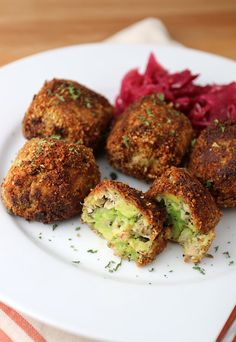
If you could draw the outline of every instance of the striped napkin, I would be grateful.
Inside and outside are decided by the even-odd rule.
[[[37,321],[20,313],[0,302],[0,342],[77,342],[92,342],[92,340],[70,334]],[[170,45],[168,44],[181,45],[170,38],[168,31],[160,20],[153,18],[147,18],[126,28],[105,40],[104,43],[154,43],[160,45]],[[233,334],[229,334],[224,338],[224,342],[231,342]]]

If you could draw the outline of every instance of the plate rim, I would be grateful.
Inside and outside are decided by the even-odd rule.
[[[11,66],[26,62],[32,58],[36,58],[41,56],[45,56],[49,53],[53,53],[67,50],[71,48],[75,48],[100,47],[105,45],[110,47],[114,46],[118,46],[122,48],[129,46],[135,46],[148,48],[169,49],[186,50],[203,55],[207,55],[209,57],[219,58],[223,61],[233,63],[236,65],[235,61],[226,57],[219,56],[214,54],[185,47],[177,46],[166,46],[160,47],[154,44],[122,44],[100,43],[91,43],[87,44],[79,44],[71,45],[40,52],[29,56],[24,57],[18,60],[11,62],[0,67],[0,75],[3,69],[7,70]],[[38,320],[46,323],[55,327],[60,328],[56,322],[55,324],[55,319],[48,320],[43,318],[41,314],[35,314],[29,309],[24,308],[20,303],[18,304],[6,296],[4,299],[5,303],[30,316]],[[68,326],[68,327],[63,326],[63,328],[70,332],[87,338],[89,337],[98,340],[104,341],[104,339],[108,341],[110,340],[109,336],[103,335],[99,336],[96,334],[89,332],[85,329],[81,328],[78,330]],[[154,289],[149,286],[148,290],[145,284],[145,291],[148,291],[147,297],[151,299],[153,295]],[[226,274],[222,283],[222,284],[233,276]],[[34,254],[41,254],[41,249],[38,249]],[[3,207],[1,202],[0,207],[0,213]],[[63,268],[67,274],[72,272],[68,271]],[[61,267],[61,262],[59,262],[59,270]],[[2,266],[2,262],[0,260],[0,266]],[[66,267],[70,267],[69,265],[65,265]],[[4,270],[7,273],[6,267]],[[114,280],[110,279],[111,281],[114,282]],[[0,247],[2,246],[0,241]],[[180,286],[186,287],[185,285]],[[198,286],[196,284],[196,289]],[[1,250],[0,255],[1,257]]]

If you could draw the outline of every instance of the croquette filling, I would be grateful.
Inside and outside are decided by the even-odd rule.
[[[202,258],[207,251],[209,246],[215,235],[213,231],[211,231],[205,234],[198,232],[197,228],[194,224],[193,220],[189,206],[180,199],[175,196],[171,194],[165,194],[157,197],[157,201],[166,207],[167,214],[167,218],[166,225],[171,228],[171,235],[170,239],[179,243],[183,246],[184,250],[184,254],[186,258],[196,262]]]
[[[132,260],[137,261],[140,255],[147,254],[153,242],[150,239],[150,235],[152,228],[137,208],[133,205],[129,204],[116,192],[108,192],[101,194],[101,197],[93,196],[89,204],[85,204],[83,212],[82,219],[90,225],[91,227],[108,241],[108,245],[114,248],[115,252],[120,256]]]

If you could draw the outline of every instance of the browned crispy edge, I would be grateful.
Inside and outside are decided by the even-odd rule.
[[[199,232],[206,233],[215,228],[220,219],[221,215],[222,215],[209,191],[194,177],[185,169],[181,168],[172,167],[168,170],[159,178],[153,183],[147,194],[150,198],[155,199],[159,195],[166,193],[172,194],[181,199],[189,206],[192,216],[195,225]]]

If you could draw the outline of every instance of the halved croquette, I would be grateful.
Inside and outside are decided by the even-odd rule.
[[[108,246],[114,249],[115,254],[123,258],[135,261],[137,265],[141,266],[149,263],[165,248],[166,244],[165,232],[163,229],[163,224],[165,216],[163,210],[153,202],[147,199],[143,193],[132,188],[125,184],[119,182],[104,180],[88,195],[84,202],[82,213],[82,220],[90,226],[94,231],[107,240]]]
[[[208,250],[215,236],[215,227],[219,221],[221,213],[209,191],[195,178],[184,168],[171,167],[159,178],[152,185],[147,194],[150,198],[160,203],[166,208],[167,214],[167,218],[166,225],[171,228],[171,232],[170,239],[179,243],[183,246],[184,252],[184,260],[196,263],[202,259]]]

